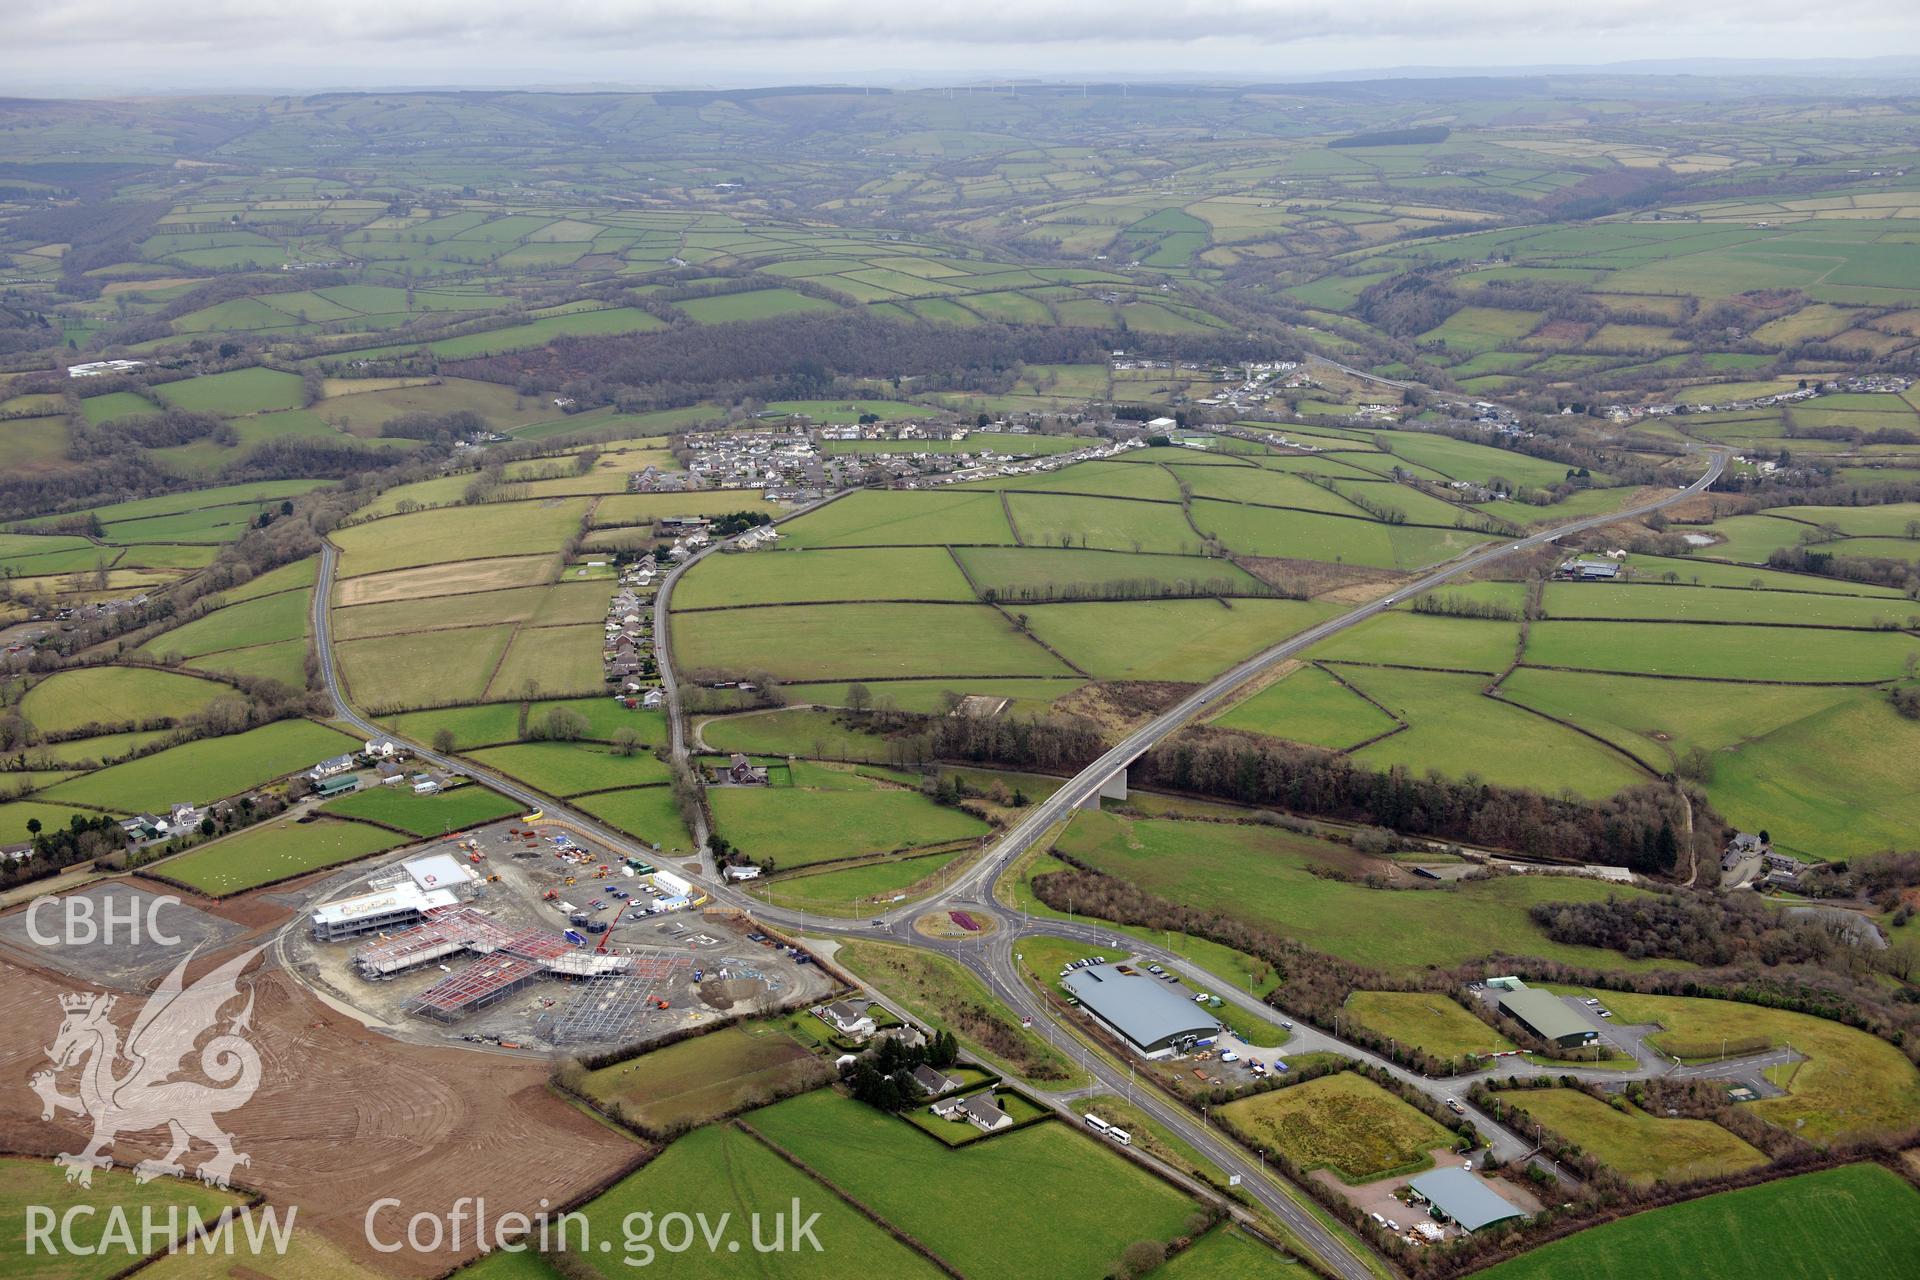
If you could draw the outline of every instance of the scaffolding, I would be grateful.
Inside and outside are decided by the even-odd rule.
[[[619,957],[630,965],[626,974],[587,985],[555,1022],[549,1037],[555,1044],[614,1043],[629,1038],[635,1023],[652,1006],[659,984],[692,965],[687,958],[657,954]]]
[[[478,1010],[545,975],[547,969],[538,963],[515,956],[481,959],[419,993],[412,1002],[413,1012],[451,1022]]]
[[[472,907],[430,912],[426,922],[388,936],[359,950],[353,958],[363,977],[371,979],[386,978],[463,951],[485,954],[505,948],[506,943],[520,936],[507,931],[486,914]]]

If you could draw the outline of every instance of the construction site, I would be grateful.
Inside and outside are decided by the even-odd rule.
[[[721,1016],[804,1003],[823,997],[834,985],[802,951],[748,939],[757,926],[732,911],[709,909],[704,892],[673,870],[622,859],[575,832],[510,820],[467,832],[383,867],[335,877],[306,899],[303,917],[282,936],[283,954],[295,975],[386,1034],[422,1043],[461,1043],[542,1053],[642,1042]]]

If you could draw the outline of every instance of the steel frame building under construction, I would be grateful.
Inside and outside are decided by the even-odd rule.
[[[408,1006],[410,1012],[453,1022],[547,975],[578,979],[610,978],[630,973],[634,964],[629,956],[581,948],[549,929],[511,930],[477,908],[466,906],[431,912],[422,923],[360,949],[353,959],[362,976],[373,981],[385,980],[459,953],[473,954],[477,960],[413,996]]]

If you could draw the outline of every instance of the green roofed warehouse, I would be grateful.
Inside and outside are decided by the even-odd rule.
[[[1590,1043],[1598,1038],[1598,1031],[1579,1016],[1558,996],[1546,991],[1529,988],[1517,978],[1501,980],[1502,989],[1498,1001],[1500,1010],[1534,1034],[1562,1047],[1572,1047]]]

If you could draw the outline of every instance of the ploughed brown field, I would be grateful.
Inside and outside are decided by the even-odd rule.
[[[373,1200],[396,1197],[403,1206],[380,1217],[382,1239],[393,1239],[416,1211],[445,1215],[460,1196],[485,1196],[490,1216],[515,1210],[533,1213],[543,1198],[557,1208],[609,1179],[634,1162],[644,1150],[548,1092],[545,1065],[495,1055],[395,1043],[330,1008],[280,970],[256,977],[250,1039],[261,1055],[263,1078],[251,1102],[218,1118],[252,1162],[238,1170],[238,1182],[262,1192],[278,1207],[298,1206],[297,1227],[318,1232],[358,1261],[399,1277],[439,1274],[453,1259],[443,1254],[377,1254],[366,1242],[362,1223]],[[57,975],[0,961],[0,986],[11,994],[0,1050],[0,1149],[41,1156],[80,1150],[91,1131],[91,1122],[67,1114],[42,1122],[38,1097],[27,1087],[63,1019],[58,999],[77,985]],[[124,1137],[114,1153],[123,1164],[166,1153],[165,1131]],[[125,1034],[143,1001],[139,993],[122,995],[112,1017]],[[196,962],[191,977],[206,971],[209,960]],[[185,1162],[195,1167],[201,1146]]]

